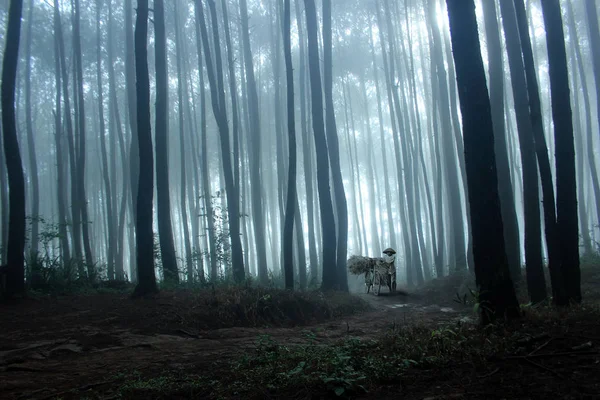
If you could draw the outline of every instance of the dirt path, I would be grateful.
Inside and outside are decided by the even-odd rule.
[[[132,327],[127,326],[117,308],[111,311],[99,310],[92,304],[73,304],[72,310],[56,309],[44,304],[35,304],[12,311],[4,308],[0,322],[0,398],[5,399],[23,399],[78,398],[71,390],[83,392],[93,388],[101,392],[104,399],[115,395],[109,387],[116,387],[122,373],[137,371],[143,374],[167,369],[175,370],[192,368],[196,371],[211,367],[213,362],[239,355],[241,349],[253,348],[261,335],[269,335],[273,340],[288,344],[307,343],[307,331],[311,331],[311,340],[326,343],[346,337],[370,338],[405,324],[438,324],[468,318],[468,310],[426,304],[410,296],[377,296],[362,294],[359,295],[374,306],[374,310],[362,314],[305,327],[283,328],[229,328],[201,331],[195,331],[180,324],[169,331],[163,327],[150,334],[143,334],[131,315]],[[142,322],[152,324],[146,316]],[[32,320],[37,324],[31,327]]]

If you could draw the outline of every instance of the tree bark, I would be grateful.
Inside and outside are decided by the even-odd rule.
[[[519,316],[519,306],[510,276],[505,249],[495,160],[493,127],[490,104],[481,54],[475,12],[474,0],[447,0],[453,53],[455,63],[462,117],[469,202],[472,216],[473,245],[476,279],[479,290],[482,323],[487,323],[498,317],[512,318]],[[492,310],[486,313],[487,306]]]
[[[203,8],[200,0],[196,0],[196,14],[200,27],[211,94],[211,99],[213,111],[218,127],[220,135],[221,155],[224,176],[227,201],[229,232],[231,240],[231,249],[233,277],[236,282],[242,282],[245,278],[245,274],[239,226],[240,221],[239,208],[239,197],[237,188],[235,185],[231,162],[229,130],[225,108],[224,94],[222,85],[217,85],[217,75],[221,76],[218,80],[222,83],[222,70],[217,69],[216,74],[213,66]],[[215,57],[220,59],[220,53],[217,39],[215,43]],[[213,17],[213,27],[214,35],[218,38],[216,27],[217,21]],[[209,0],[209,6],[214,7],[213,0]]]
[[[3,57],[1,91],[2,125],[4,152],[8,177],[9,195],[9,219],[6,278],[5,283],[4,294],[8,297],[25,294],[25,267],[24,263],[25,237],[25,188],[23,168],[17,136],[15,109],[15,92],[22,10],[22,0],[11,0],[9,8],[5,47]]]
[[[156,85],[155,141],[156,165],[157,218],[160,249],[165,282],[178,283],[179,279],[172,228],[169,184],[168,131],[168,118],[169,114],[168,103],[169,99],[168,86],[168,66],[167,61],[164,4],[164,0],[155,0],[154,7],[155,53]]]
[[[562,233],[559,242],[560,265],[558,273],[566,290],[566,295],[563,299],[561,295],[554,301],[560,305],[565,305],[571,302],[580,303],[582,298],[581,289],[581,280],[579,260],[579,247],[577,207],[574,139],[565,43],[560,4],[558,0],[542,0],[542,8],[547,42],[552,109],[556,154],[557,216],[557,232]]]
[[[508,155],[504,116],[504,72],[500,34],[496,9],[496,3],[492,1],[484,1],[482,5],[488,49],[489,81],[489,94],[492,112],[492,117],[494,132],[494,146],[496,157],[500,200],[507,257],[512,280],[516,283],[521,281],[520,237],[509,162]]]
[[[251,194],[252,212],[257,260],[258,278],[261,283],[266,283],[268,277],[266,255],[265,229],[261,177],[260,172],[261,154],[260,112],[258,107],[259,103],[252,56],[249,37],[248,16],[246,0],[240,0],[241,25],[244,53],[244,58],[248,101],[249,121],[248,134],[251,138],[249,151],[250,169],[250,188]]]
[[[154,187],[153,183],[154,173],[150,113],[150,88],[147,55],[148,5],[148,0],[138,0],[135,34],[135,57],[137,112],[137,132],[139,152],[139,174],[137,198],[136,233],[137,269],[138,283],[134,292],[135,297],[154,293],[158,291],[155,278],[153,244],[154,246],[153,225],[153,203]]]
[[[31,98],[31,51],[32,39],[33,11],[34,5],[33,0],[29,0],[28,20],[25,48],[25,119],[29,164],[29,171],[31,183],[31,225],[30,252],[31,257],[36,257],[39,250],[39,224],[40,220],[39,177],[35,147]]]
[[[501,13],[507,49],[519,141],[522,165],[525,230],[525,253],[527,284],[530,299],[534,304],[543,301],[547,298],[543,267],[541,234],[541,226],[539,204],[539,190],[535,148],[532,123],[529,112],[529,105],[527,89],[528,82],[525,75],[514,5],[511,1],[500,2]]]
[[[328,144],[325,132],[325,123],[323,115],[323,100],[319,62],[317,17],[314,0],[305,0],[308,42],[308,59],[310,74],[310,80],[312,105],[313,129],[316,150],[317,168],[317,182],[321,215],[322,245],[322,263],[323,267],[322,288],[326,290],[334,289],[338,286],[337,253],[336,247],[337,245],[335,220],[329,182],[329,161]]]

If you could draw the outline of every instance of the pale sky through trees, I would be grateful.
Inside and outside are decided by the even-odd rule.
[[[332,88],[343,186],[348,206],[348,255],[380,256],[384,247],[396,247],[399,279],[410,284],[454,270],[470,259],[469,218],[462,146],[462,123],[446,5],[442,0],[332,0]],[[73,228],[73,205],[71,172],[77,163],[81,132],[78,105],[83,102],[85,129],[85,194],[93,260],[101,276],[111,278],[116,267],[135,280],[135,221],[131,182],[135,175],[135,136],[130,91],[136,87],[128,72],[133,42],[128,43],[126,27],[134,28],[137,1],[91,0],[59,1],[63,50],[58,50],[54,0],[24,0],[16,94],[17,133],[25,170],[28,250],[31,242],[33,192],[26,115],[31,114],[39,190],[39,252],[57,260],[64,255],[60,242],[72,248],[77,238]],[[247,0],[249,32],[242,30],[239,0],[217,0],[214,17],[206,1],[202,1],[212,62],[216,72],[216,89],[222,90],[229,133],[232,171],[240,208],[238,216],[246,274],[258,275],[256,228],[264,233],[267,269],[275,276],[282,275],[282,235],[288,163],[285,66],[282,39],[282,3],[278,0]],[[193,0],[165,0],[166,51],[168,78],[168,168],[171,224],[180,279],[189,279],[186,269],[192,264],[195,276],[227,275],[231,273],[230,213],[225,195],[227,174],[223,167],[220,130],[214,114],[205,54]],[[576,141],[583,152],[576,151],[578,177],[581,251],[596,250],[599,236],[595,179],[591,167],[599,163],[598,109],[591,49],[583,1],[561,0]],[[293,62],[298,169],[296,180],[300,230],[294,234],[294,268],[318,273],[317,280],[321,280],[323,242],[315,144],[304,1],[296,0],[291,3],[291,49]],[[504,119],[509,172],[520,235],[520,259],[525,260],[522,168],[516,116],[500,8],[496,6],[504,72]],[[525,1],[541,104],[542,120],[554,182],[556,169],[546,33],[540,0]],[[156,62],[153,5],[150,0],[150,20],[147,40],[152,132],[155,136]],[[74,76],[73,17],[71,3],[80,5],[82,77]],[[489,83],[489,54],[481,0],[475,6],[482,58]],[[258,162],[263,224],[255,227],[252,166]],[[244,41],[248,33],[258,104],[252,104]],[[324,81],[322,1],[316,1],[320,66]],[[0,45],[4,49],[8,0],[0,2]],[[59,201],[58,174],[65,180],[63,199]],[[154,231],[158,244],[157,203],[154,198]],[[66,222],[68,237],[60,239],[57,227]],[[333,181],[329,180],[334,212],[338,213]],[[462,207],[462,215],[454,215],[453,197]],[[569,23],[567,3],[572,5],[575,25]],[[258,110],[258,132],[253,126],[253,109]],[[72,144],[68,141],[67,119],[72,123]],[[26,43],[32,43],[28,73]],[[58,169],[57,146],[61,147],[62,166]],[[66,210],[65,221],[59,222],[59,208]],[[224,23],[223,5],[227,5],[228,25]],[[83,89],[83,99],[77,93],[79,78]],[[6,221],[9,210],[2,208],[2,219]],[[131,21],[124,9],[131,3]],[[2,246],[6,245],[6,232],[1,231]],[[99,108],[104,112],[102,133]],[[31,104],[25,101],[30,86]],[[464,236],[464,249],[457,235]],[[117,247],[108,249],[113,238]],[[65,62],[54,63],[57,55]],[[163,277],[159,262],[156,271]]]

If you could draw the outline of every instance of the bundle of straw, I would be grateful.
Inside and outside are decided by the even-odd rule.
[[[377,258],[372,258],[363,256],[353,255],[347,261],[348,270],[354,275],[358,275],[363,274],[369,271],[373,270],[374,267],[378,260]]]

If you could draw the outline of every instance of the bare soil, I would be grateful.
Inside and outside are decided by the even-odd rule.
[[[400,326],[419,325],[433,328],[470,322],[473,316],[472,306],[460,306],[447,294],[436,299],[425,291],[418,293],[375,296],[356,294],[372,304],[372,309],[357,315],[337,318],[304,326],[284,326],[205,328],[188,318],[193,302],[189,294],[178,292],[163,292],[154,298],[132,300],[125,294],[99,294],[75,296],[29,298],[18,303],[0,305],[0,399],[121,399],[119,388],[133,371],[143,376],[158,376],[166,371],[175,371],[181,374],[200,374],[211,370],[213,375],[228,379],[227,362],[254,348],[258,337],[267,334],[275,341],[288,344],[305,343],[307,328],[312,334],[312,340],[326,345],[347,337],[376,338]],[[532,357],[522,357],[529,353],[489,360],[485,365],[462,363],[434,369],[407,369],[406,374],[391,382],[357,396],[363,398],[450,399],[535,399],[543,397],[573,399],[600,399],[600,357],[596,348],[600,342],[600,320],[573,321],[566,329],[536,321],[515,328],[525,337],[536,338],[525,344]],[[290,394],[280,396],[265,393],[257,398],[291,398]],[[329,394],[314,393],[311,398],[327,398]],[[574,352],[573,347],[580,345],[585,347]]]

